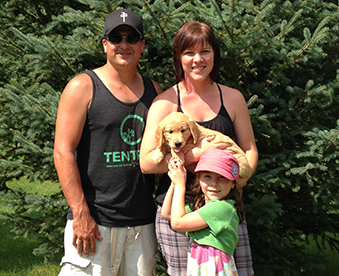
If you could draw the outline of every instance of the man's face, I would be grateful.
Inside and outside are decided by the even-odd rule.
[[[132,38],[131,39],[127,38],[122,38],[121,42],[111,42],[108,37],[107,39],[103,39],[103,43],[104,51],[107,55],[107,59],[109,63],[110,63],[114,66],[136,66],[144,49],[145,41],[140,39],[139,41],[135,42],[136,40]],[[118,27],[110,32],[117,37],[122,36],[135,35],[139,35],[132,27],[123,25]],[[116,37],[115,41],[119,41],[120,39]]]

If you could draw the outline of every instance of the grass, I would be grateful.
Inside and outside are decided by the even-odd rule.
[[[325,260],[324,262],[325,267],[324,269],[320,269],[311,273],[307,275],[309,276],[330,276],[339,275],[339,252],[332,250],[328,249],[324,251],[325,250],[319,250],[319,249],[316,244],[312,239],[310,243],[310,244],[306,246],[306,252],[315,256],[318,256],[320,259]]]
[[[39,246],[39,241],[33,238],[25,238],[21,237],[17,239],[14,238],[14,234],[10,232],[10,225],[4,224],[5,218],[1,217],[0,220],[0,235],[1,239],[0,254],[0,276],[53,276],[58,275],[59,269],[60,271],[59,263],[61,256],[50,262],[44,262],[44,258],[41,256],[36,256],[32,254],[33,249]]]
[[[0,276],[54,276],[58,275],[60,268],[59,264],[62,256],[56,256],[55,260],[49,262],[45,262],[43,256],[37,256],[33,255],[33,249],[37,248],[41,242],[41,241],[33,237],[26,238],[22,237],[15,239],[15,234],[11,232],[11,228],[10,224],[4,224],[6,218],[0,216],[0,235],[1,239],[0,254]],[[37,181],[33,182],[24,177],[23,177],[18,180],[13,180],[6,183],[9,188],[16,190],[20,190],[40,196],[42,195],[49,196],[58,193],[61,189],[59,184],[49,181],[41,182]],[[2,203],[0,198],[0,209],[5,212],[11,212],[6,204]]]
[[[0,216],[0,236],[1,240],[0,253],[0,276],[54,276],[58,275],[60,268],[59,263],[62,256],[56,256],[55,259],[49,262],[45,262],[43,256],[36,256],[32,254],[34,248],[38,247],[41,241],[33,237],[26,238],[22,237],[15,239],[15,235],[11,231],[11,226],[8,224],[4,224],[6,218]],[[320,268],[307,275],[309,276],[330,276],[338,275],[339,267],[339,252],[328,249],[320,252],[315,243],[312,239],[310,244],[306,246],[306,252],[326,261],[325,268]],[[38,195],[51,195],[60,191],[60,186],[52,182],[31,182],[24,177],[19,180],[12,181],[7,183],[7,186],[13,189],[26,191],[26,192]],[[162,276],[167,275],[160,263],[157,266],[158,276]],[[4,211],[6,210],[7,205],[2,203],[0,198],[0,209]],[[256,271],[256,275],[260,276],[260,271]]]
[[[59,262],[62,256],[56,256],[55,260],[45,263],[43,257],[39,256],[34,256],[32,253],[33,249],[39,245],[39,240],[32,238],[22,238],[14,239],[14,234],[10,232],[10,225],[4,224],[5,218],[0,217],[0,235],[1,239],[0,254],[0,276],[54,276],[58,275],[60,269]],[[339,252],[328,250],[319,252],[314,241],[306,249],[308,253],[311,253],[323,257],[327,262],[325,270],[313,271],[315,272],[308,275],[310,276],[327,276],[338,275],[339,267]],[[258,270],[256,275],[261,275]],[[165,275],[163,272],[161,275]]]

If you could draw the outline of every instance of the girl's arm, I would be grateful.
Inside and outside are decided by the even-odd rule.
[[[195,212],[190,213],[186,213],[185,204],[186,180],[186,170],[182,163],[176,162],[172,159],[169,163],[169,170],[168,174],[172,181],[171,188],[173,185],[173,194],[172,199],[171,212],[170,216],[172,228],[176,231],[194,231],[202,229],[208,226],[206,222]]]
[[[173,194],[174,190],[174,186],[172,183],[167,191],[165,198],[163,202],[162,208],[161,211],[161,216],[165,219],[169,221],[171,220],[171,209]]]
[[[185,189],[180,186],[175,186],[174,191],[172,202],[171,215],[171,224],[172,228],[176,231],[186,232],[190,232],[200,230],[206,228],[208,225],[202,217],[196,212],[186,213],[184,200],[185,198]]]

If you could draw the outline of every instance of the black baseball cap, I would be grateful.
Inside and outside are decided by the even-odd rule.
[[[131,11],[127,9],[121,9],[115,11],[108,15],[105,21],[104,28],[104,36],[107,36],[111,31],[117,27],[122,25],[126,25],[131,27],[135,29],[142,37],[143,35],[143,27],[141,19],[138,15]]]

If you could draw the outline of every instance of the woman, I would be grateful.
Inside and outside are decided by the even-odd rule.
[[[155,165],[153,161],[153,152],[157,146],[154,134],[158,123],[168,114],[175,111],[183,112],[205,127],[219,131],[233,138],[245,153],[253,173],[257,165],[258,155],[249,114],[245,99],[239,91],[215,82],[220,66],[220,48],[211,26],[204,23],[194,21],[185,23],[175,35],[173,43],[173,60],[178,83],[163,93],[156,97],[149,111],[146,127],[140,152],[140,164],[143,173],[163,173],[168,171],[168,162],[171,157],[169,153],[160,164]],[[159,203],[156,221],[156,229],[158,242],[163,255],[168,266],[168,274],[177,276],[186,275],[188,240],[184,232],[176,232],[170,227],[170,223],[161,217],[161,206],[170,183],[168,176],[164,174],[157,191],[157,202]],[[238,231],[239,241],[234,255],[239,275],[253,275],[253,271],[246,224],[241,224]],[[199,146],[188,152],[185,156],[185,165],[188,170],[193,171],[195,166],[203,152],[212,148],[225,148],[225,145],[214,145],[210,142],[213,137],[203,140]],[[237,184],[239,189],[243,187],[248,179],[239,179]],[[194,176],[191,172],[188,176],[187,186],[191,183]],[[189,195],[187,195],[187,203],[189,200]],[[242,256],[237,256],[240,252]]]

